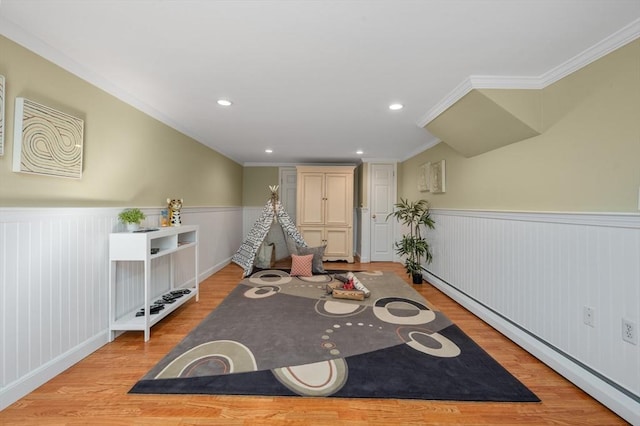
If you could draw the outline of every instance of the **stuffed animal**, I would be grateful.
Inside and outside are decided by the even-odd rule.
[[[170,226],[181,226],[181,217],[180,212],[183,203],[183,199],[173,199],[167,198],[168,207],[169,215],[169,220]]]

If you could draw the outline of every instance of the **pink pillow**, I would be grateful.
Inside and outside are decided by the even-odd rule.
[[[290,276],[299,276],[308,277],[313,276],[312,271],[313,254],[305,255],[291,255],[292,261]]]

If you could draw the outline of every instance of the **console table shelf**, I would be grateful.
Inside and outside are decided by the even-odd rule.
[[[194,297],[198,302],[199,296],[198,269],[198,227],[193,225],[184,225],[179,227],[171,227],[145,232],[123,232],[110,234],[109,243],[109,256],[110,260],[109,279],[109,299],[110,327],[109,340],[113,341],[116,331],[138,330],[144,332],[144,340],[149,341],[151,327]],[[165,303],[164,308],[157,313],[151,314],[149,308],[154,300],[163,296],[151,295],[150,282],[151,261],[164,256],[170,256],[170,290],[175,290],[174,275],[174,258],[172,254],[188,249],[194,249],[194,285],[188,288],[189,292],[175,299],[174,303]],[[144,263],[144,302],[140,308],[146,308],[143,316],[136,316],[137,309],[117,318],[116,293],[116,270],[118,261],[140,261]]]

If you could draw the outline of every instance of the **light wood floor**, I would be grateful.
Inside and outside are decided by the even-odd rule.
[[[217,424],[238,425],[288,424],[293,425],[353,425],[382,424],[386,425],[481,424],[499,425],[508,424],[580,424],[607,425],[626,424],[620,418],[430,285],[426,284],[413,286],[426,298],[437,307],[541,399],[542,403],[501,403],[443,402],[408,400],[184,395],[129,395],[128,390],[213,309],[220,303],[241,278],[241,268],[231,264],[202,283],[200,302],[190,301],[153,328],[150,341],[145,344],[141,332],[127,332],[0,413],[0,425],[26,424],[123,425],[135,424],[156,425]],[[394,263],[347,264],[338,262],[326,264],[325,268],[338,269],[394,271],[406,279],[402,265]]]

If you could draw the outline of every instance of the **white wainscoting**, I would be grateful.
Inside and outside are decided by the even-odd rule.
[[[467,211],[431,209],[437,227],[428,234],[434,250],[434,263],[425,266],[429,281],[633,424],[640,424],[640,346],[622,341],[622,319],[626,318],[640,325],[640,214],[580,214]],[[586,305],[595,311],[595,327],[583,323],[583,309]]]
[[[242,234],[245,238],[253,227],[255,223],[260,217],[264,208],[264,205],[259,207],[245,207],[243,210],[243,221]]]
[[[124,230],[116,218],[122,208],[0,208],[0,410],[17,400],[108,342],[108,233]],[[241,208],[184,208],[182,212],[183,223],[199,225],[199,279],[203,280],[227,264],[241,242],[242,219]],[[120,312],[129,311],[142,304],[142,269],[139,263],[126,262],[117,269],[122,283],[119,294]],[[159,222],[160,209],[142,209],[147,216],[144,224],[155,227]],[[182,285],[193,279],[193,272],[176,268],[176,284]],[[167,259],[161,259],[153,265],[153,274],[159,278],[168,266]],[[168,285],[168,281],[159,279],[156,292]],[[193,256],[192,251],[185,251],[179,256]]]

